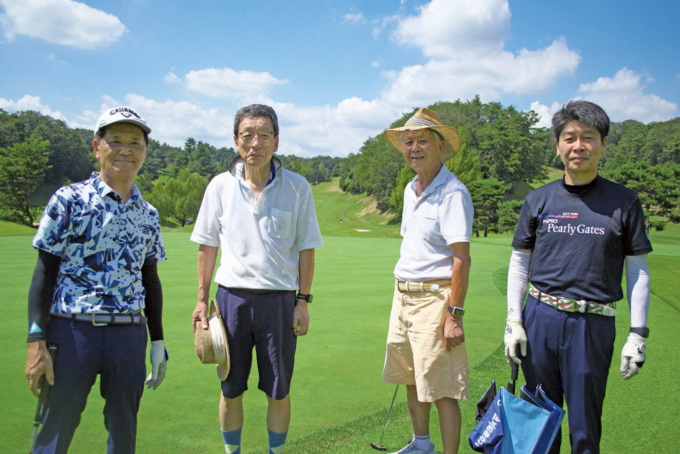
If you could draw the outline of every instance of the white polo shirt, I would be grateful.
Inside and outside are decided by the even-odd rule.
[[[416,176],[405,189],[401,231],[403,239],[400,252],[400,258],[394,270],[395,278],[406,281],[421,281],[433,279],[450,279],[452,274],[453,258],[450,244],[461,242],[470,242],[474,211],[471,198],[464,184],[443,165],[437,176],[419,197],[415,193]]]
[[[304,177],[284,169],[277,158],[273,158],[276,169],[276,177],[261,193],[257,201],[252,190],[243,178],[243,161],[238,157],[231,166],[229,171],[216,176],[207,187],[191,238],[196,243],[215,247],[221,246],[221,259],[214,281],[225,287],[272,290],[298,290],[298,255],[299,251],[323,246],[312,197],[311,187]]]

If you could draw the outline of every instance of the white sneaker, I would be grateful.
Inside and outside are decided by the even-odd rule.
[[[420,449],[416,447],[416,441],[414,438],[407,446],[398,451],[390,454],[436,454],[435,449],[432,443],[429,450],[425,451]]]

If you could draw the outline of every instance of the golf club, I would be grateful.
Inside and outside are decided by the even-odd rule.
[[[379,444],[377,446],[376,444],[371,442],[370,444],[373,449],[380,451],[386,451],[386,447],[383,446],[382,443],[386,429],[387,426],[389,422],[389,420],[393,407],[399,387],[397,384],[394,395],[388,414],[387,418]]]
[[[32,454],[35,444],[37,429],[43,421],[49,398],[50,386],[49,381],[48,383],[44,374],[40,379],[39,388],[40,386],[40,393],[33,425],[33,432],[29,450],[29,454]],[[49,347],[49,353],[51,357],[53,366],[54,366],[54,361],[56,354],[57,348],[54,344]]]

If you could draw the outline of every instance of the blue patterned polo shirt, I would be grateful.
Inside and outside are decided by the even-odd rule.
[[[160,229],[159,215],[156,209],[144,200],[137,187],[133,185],[133,196],[124,204],[119,195],[93,172],[90,179],[58,189],[48,202],[32,247],[62,257],[51,308],[52,313],[73,313],[130,312],[144,308],[145,290],[142,285],[141,272],[143,264],[153,264],[166,260]]]

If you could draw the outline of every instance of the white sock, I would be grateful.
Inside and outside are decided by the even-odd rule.
[[[416,447],[421,450],[425,451],[430,449],[432,445],[431,439],[429,434],[424,436],[418,436],[414,434],[414,438],[416,441]]]

